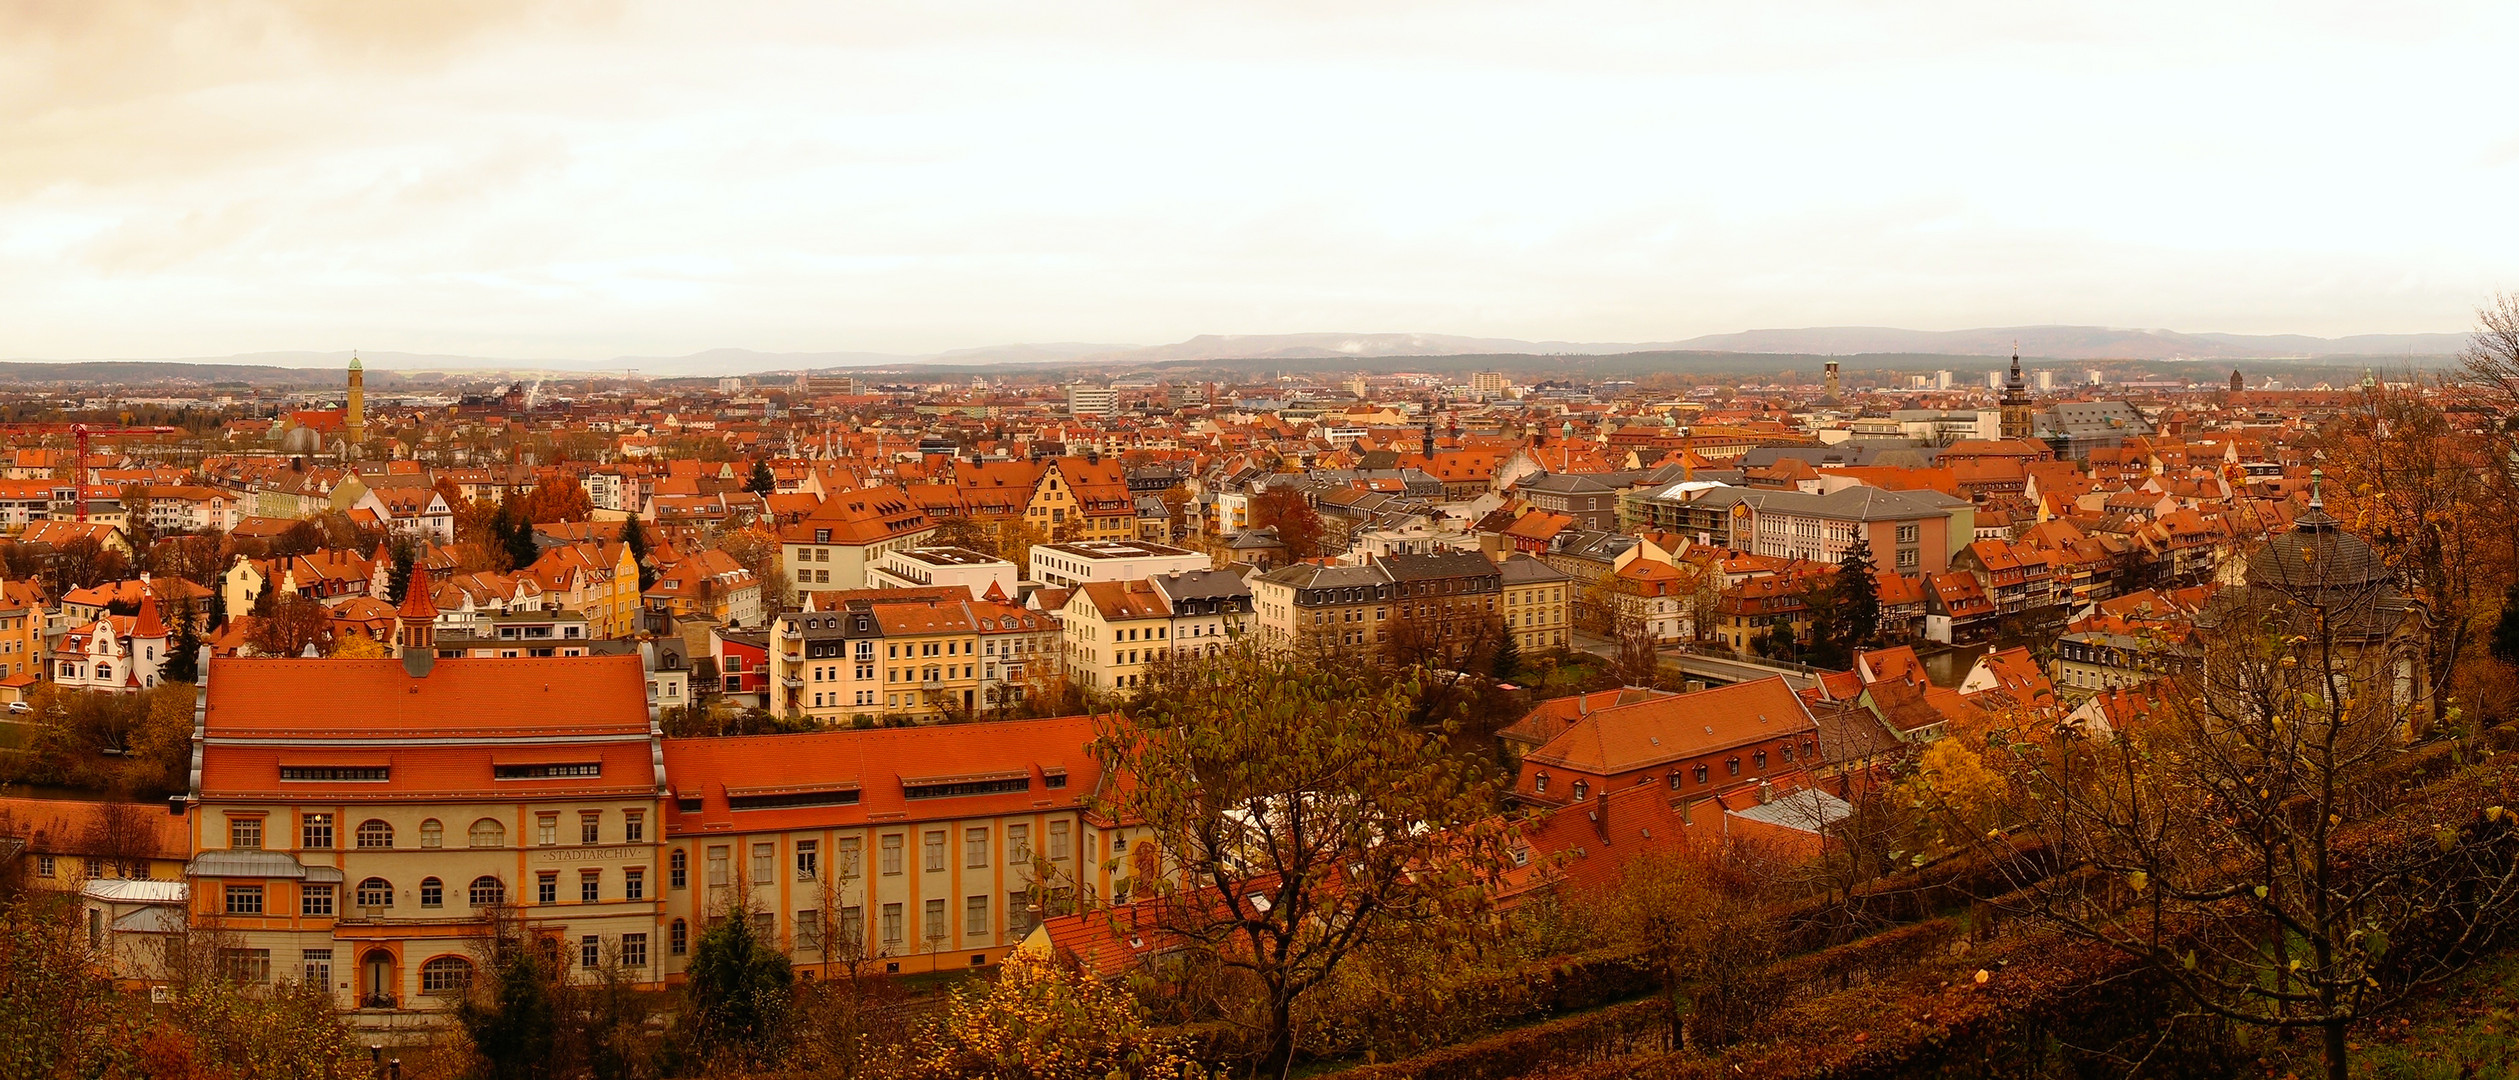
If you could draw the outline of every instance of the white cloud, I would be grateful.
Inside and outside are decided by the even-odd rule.
[[[1936,327],[2053,321],[2316,333],[2461,329],[2475,301],[2515,283],[2519,125],[2503,111],[2499,55],[2519,16],[2500,4],[2379,12],[2354,6],[2137,4],[2057,12],[2007,4],[605,4],[357,5],[101,0],[0,14],[0,92],[27,104],[0,118],[0,355],[123,356],[343,347],[561,358],[745,348],[921,351],[1015,340],[1165,341],[1200,333],[1410,330],[1576,340],[1654,340],[1757,326],[1859,323]]]

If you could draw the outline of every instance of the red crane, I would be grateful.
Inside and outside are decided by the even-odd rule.
[[[27,434],[35,435],[68,434],[75,438],[77,456],[72,471],[76,520],[83,522],[87,521],[85,472],[90,436],[139,435],[165,435],[180,434],[182,429],[169,426],[130,426],[94,425],[83,423],[23,423],[0,425],[0,431],[10,435]]]

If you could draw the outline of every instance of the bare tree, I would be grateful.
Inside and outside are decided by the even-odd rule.
[[[2246,1025],[2321,1032],[2329,1077],[2346,1077],[2348,1029],[2360,1018],[2446,978],[2494,937],[2519,907],[2519,876],[2498,823],[2442,826],[2437,843],[2354,850],[2340,838],[2350,823],[2382,813],[2402,798],[2394,769],[2418,704],[2405,609],[2375,554],[2313,508],[2301,531],[2276,538],[2250,562],[2248,586],[2229,591],[2197,621],[2208,646],[2192,670],[2148,687],[2149,715],[2107,731],[2061,726],[1998,748],[2014,764],[2022,826],[2075,866],[2028,889],[2023,913],[2133,958],[2182,992],[2199,1013]],[[1985,841],[1990,852],[2010,849],[2000,832]]]

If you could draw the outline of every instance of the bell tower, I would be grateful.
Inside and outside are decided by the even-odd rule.
[[[2033,437],[2034,406],[2029,396],[2016,344],[2001,400],[2001,435],[2004,440],[2025,440]]]

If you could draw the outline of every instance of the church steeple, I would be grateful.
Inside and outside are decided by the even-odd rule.
[[[2001,402],[2001,434],[2005,440],[2025,440],[2033,437],[2034,406],[2028,392],[2018,348],[2016,342]]]

